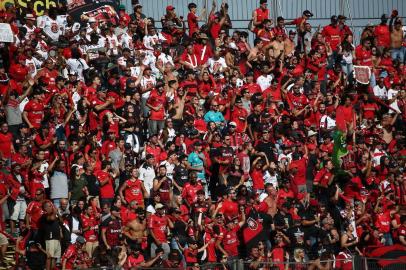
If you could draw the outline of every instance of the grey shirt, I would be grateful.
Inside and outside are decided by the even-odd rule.
[[[55,171],[51,177],[50,180],[50,198],[53,199],[64,198],[68,198],[68,183],[69,181],[67,176],[64,172]]]

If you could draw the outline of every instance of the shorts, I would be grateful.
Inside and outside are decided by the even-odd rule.
[[[27,205],[26,201],[22,200],[17,200],[14,205],[12,214],[10,218],[11,220],[16,221],[20,220],[24,220],[25,218],[26,213]]]
[[[51,256],[53,258],[60,258],[61,256],[61,245],[59,240],[52,239],[54,240],[46,240],[45,242],[46,248],[46,252],[48,252]]]
[[[89,257],[93,257],[92,256],[96,248],[98,247],[99,243],[98,241],[93,241],[95,242],[86,242],[85,247],[86,252],[88,253]]]
[[[7,238],[4,234],[0,233],[0,246],[7,245],[9,243]]]

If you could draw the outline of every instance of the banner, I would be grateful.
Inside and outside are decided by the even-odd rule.
[[[0,3],[0,10],[4,10],[7,3],[9,3],[13,4],[17,3],[20,8],[25,10],[28,6],[32,6],[37,16],[40,16],[44,14],[44,11],[57,6],[57,0],[53,1],[54,0],[1,0]]]
[[[356,81],[362,84],[369,84],[371,75],[371,72],[370,67],[366,66],[354,66],[354,74]]]
[[[96,1],[92,0],[67,0],[67,5],[68,13],[76,20],[74,21],[79,21],[81,16],[84,15],[90,17],[94,17],[98,22],[102,21],[106,22],[109,21],[116,22],[118,17],[116,10],[118,10],[119,1],[113,0],[100,0]]]
[[[10,24],[6,23],[0,23],[0,42],[8,42],[12,43],[14,41],[14,37]]]
[[[69,14],[74,17],[75,21],[79,21],[81,15],[84,14],[91,13],[93,16],[99,13],[103,14],[96,16],[94,17],[102,18],[104,22],[106,17],[112,17],[116,18],[117,15],[116,10],[118,10],[119,0],[66,0]],[[28,6],[32,6],[37,16],[40,16],[44,14],[44,11],[49,9],[52,7],[57,7],[58,0],[0,0],[0,10],[4,10],[7,3],[18,4],[19,8],[25,10]]]

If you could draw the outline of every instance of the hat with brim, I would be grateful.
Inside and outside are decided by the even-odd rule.
[[[164,208],[164,205],[160,203],[157,203],[154,208],[155,208],[155,210],[161,209]]]
[[[30,20],[35,21],[35,18],[33,14],[27,14],[25,18],[26,20]]]
[[[208,40],[209,39],[207,35],[208,34],[202,33],[199,35],[199,39],[204,39]]]
[[[307,137],[308,136],[309,137],[317,135],[318,133],[312,130],[308,131]]]

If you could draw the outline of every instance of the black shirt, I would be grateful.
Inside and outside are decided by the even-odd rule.
[[[39,223],[40,225],[40,230],[42,237],[43,235],[42,239],[47,240],[60,240],[62,231],[61,230],[60,224],[58,219],[52,220],[47,219],[47,215],[43,215],[40,219]]]
[[[186,167],[180,165],[176,165],[174,169],[173,178],[179,186],[183,187],[188,181],[188,171],[186,168]],[[180,195],[180,191],[174,185],[174,193],[178,195],[179,193]]]
[[[264,152],[266,155],[269,161],[275,161],[275,157],[273,149],[275,148],[275,147],[274,143],[270,142],[271,141],[266,142],[264,141],[260,141],[255,148],[258,152]]]
[[[87,175],[86,173],[83,173],[81,177],[84,177],[86,180],[88,184],[87,188],[90,196],[99,196],[100,187],[99,182],[94,174]]]

